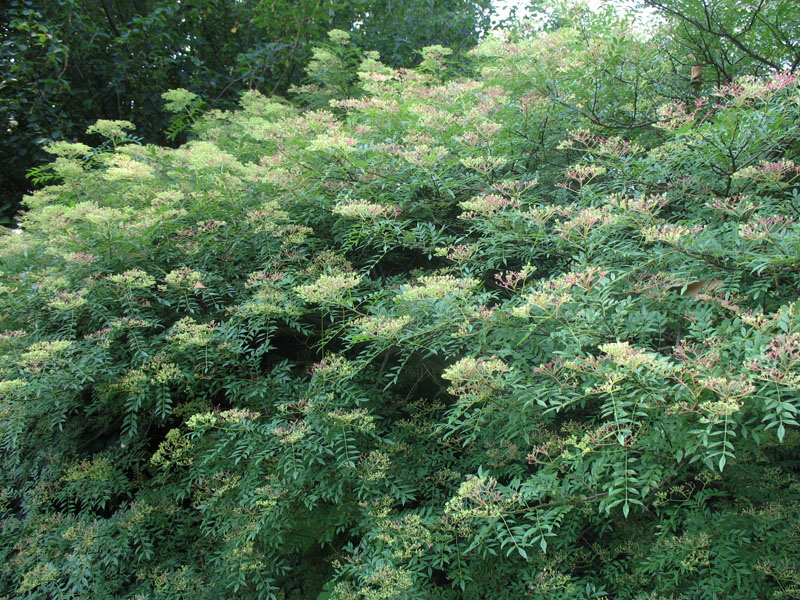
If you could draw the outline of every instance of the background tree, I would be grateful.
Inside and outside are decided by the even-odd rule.
[[[685,64],[687,72],[693,64],[708,66],[703,78],[712,86],[718,86],[741,74],[762,75],[772,72],[786,71],[795,72],[800,64],[800,17],[795,0],[745,0],[734,2],[723,0],[643,0],[644,5],[656,10],[668,23],[667,33],[671,41],[671,55]]]
[[[354,31],[354,41],[362,47],[379,52],[384,63],[393,67],[409,67],[419,63],[419,49],[436,44],[448,46],[456,55],[473,46],[490,28],[491,3],[484,0],[465,2],[461,0],[370,0],[363,14],[364,19]]]
[[[78,137],[97,118],[129,120],[137,124],[136,134],[149,141],[164,143],[161,93],[181,86],[201,95],[213,106],[231,107],[243,89],[256,89],[266,94],[282,93],[302,79],[312,45],[325,38],[326,32],[335,28],[355,32],[355,43],[366,49],[376,49],[394,66],[413,66],[419,60],[413,50],[433,42],[468,50],[488,27],[489,0],[429,0],[404,4],[385,0],[146,0],[54,0],[44,3],[27,0],[12,0],[0,10],[0,183],[0,212],[8,218],[30,185],[24,176],[31,167],[47,161],[42,143]]]

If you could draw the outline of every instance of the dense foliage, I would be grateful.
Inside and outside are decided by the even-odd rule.
[[[738,75],[748,74],[753,75],[786,70],[795,71],[800,65],[800,17],[795,0],[750,0],[739,2],[727,0],[640,0],[645,4],[670,20],[669,39],[694,63],[707,68],[706,80],[718,86]]]
[[[313,98],[329,100],[329,107],[304,111],[249,90],[236,110],[196,114],[197,98],[183,89],[167,94],[168,108],[192,127],[194,140],[174,150],[130,141],[130,122],[98,121],[91,130],[107,139],[100,148],[62,142],[47,147],[55,161],[38,175],[58,180],[27,198],[21,233],[0,237],[0,515],[0,598],[66,598],[575,599],[786,599],[800,596],[800,302],[800,167],[797,163],[800,89],[789,72],[741,77],[695,99],[690,83],[636,29],[608,14],[569,16],[570,23],[550,33],[489,38],[472,52],[481,70],[477,79],[448,79],[446,48],[427,47],[418,70],[395,70],[361,54],[358,83],[342,89],[341,66],[353,57],[347,34],[335,30],[312,64]]]
[[[184,87],[202,95],[216,107],[233,105],[243,89],[256,89],[266,94],[285,93],[291,84],[300,83],[313,46],[332,28],[355,31],[354,42],[365,49],[378,51],[393,67],[411,67],[418,62],[417,48],[436,43],[466,50],[474,45],[487,27],[490,10],[485,0],[208,0],[7,0],[0,9],[0,220],[14,212],[22,193],[30,187],[24,176],[29,169],[47,162],[42,146],[50,141],[81,141],[86,127],[98,118],[127,120],[137,123],[137,135],[152,143],[164,142],[161,133],[165,125],[160,95],[170,88]]]

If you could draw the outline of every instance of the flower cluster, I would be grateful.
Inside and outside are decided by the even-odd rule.
[[[470,200],[460,202],[458,205],[466,211],[460,218],[469,219],[473,218],[478,214],[482,215],[489,214],[505,209],[518,207],[518,202],[498,194],[482,194],[484,195],[474,196]]]
[[[495,356],[488,358],[480,358],[466,357],[461,359],[446,369],[442,374],[442,378],[451,382],[448,392],[456,396],[475,395],[484,395],[490,393],[501,385],[500,380],[501,375],[510,371],[510,367]]]
[[[452,275],[445,274],[443,275],[428,275],[420,277],[415,285],[406,286],[401,293],[397,296],[397,300],[413,301],[431,299],[441,299],[451,295],[466,295],[469,291],[478,285],[478,280],[471,278],[458,278]]]
[[[122,154],[115,154],[106,161],[108,168],[102,176],[109,181],[122,181],[126,180],[141,181],[154,178],[155,174],[154,168],[146,163],[129,156]]]
[[[26,385],[26,381],[21,379],[7,379],[0,382],[0,397],[3,397],[9,395],[16,390],[23,389]]]
[[[501,157],[479,156],[459,159],[461,164],[484,174],[488,174],[498,169],[507,163],[507,159]]]
[[[702,98],[697,98],[693,106],[681,101],[674,101],[664,105],[658,109],[657,114],[658,120],[654,126],[667,130],[672,131],[685,127],[694,123],[705,107],[706,101]]]
[[[109,281],[119,286],[130,290],[151,288],[156,284],[156,279],[140,269],[133,269],[119,274],[107,276]]]
[[[366,336],[382,339],[389,339],[393,338],[407,325],[412,321],[412,316],[406,315],[398,317],[377,316],[368,316],[357,321],[357,325],[362,334]]]
[[[758,378],[795,389],[800,389],[800,373],[797,372],[797,368],[800,364],[800,334],[789,334],[776,336],[770,340],[764,352],[757,356],[748,364],[748,368],[752,370]]]
[[[353,373],[354,368],[351,362],[341,355],[337,354],[330,354],[312,367],[311,372],[317,379],[325,380],[346,377]]]
[[[343,298],[343,293],[357,286],[361,280],[357,274],[348,272],[333,272],[319,276],[313,283],[295,287],[294,290],[297,295],[306,302],[311,303],[316,303],[337,302]]]
[[[548,289],[537,290],[527,294],[523,297],[523,303],[512,308],[511,314],[520,318],[530,318],[534,313],[533,309],[537,309],[548,314],[556,314],[561,306],[573,300],[572,295],[565,291],[561,290],[557,291]]]
[[[192,93],[184,88],[176,88],[163,93],[161,97],[165,102],[165,108],[167,111],[176,113],[184,110],[187,108],[199,98],[197,94]]]
[[[349,200],[343,204],[339,204],[333,208],[333,213],[347,217],[368,220],[374,220],[394,216],[398,214],[399,208],[391,205],[387,205],[355,200]]]
[[[355,151],[357,140],[341,132],[334,132],[332,133],[320,134],[311,141],[308,146],[308,150],[313,151],[347,154]]]
[[[603,282],[610,271],[596,267],[589,267],[581,271],[573,271],[565,273],[557,278],[550,281],[546,284],[549,289],[560,292],[576,287],[580,288],[586,291],[590,291],[595,287]]]
[[[755,204],[748,195],[736,195],[729,198],[715,198],[705,204],[709,207],[737,218],[742,218],[750,214],[760,207]]]
[[[119,120],[101,120],[97,121],[86,129],[86,134],[98,134],[111,140],[120,140],[126,137],[126,131],[135,129],[135,125],[129,121]]]
[[[759,216],[752,220],[739,226],[739,236],[744,239],[751,241],[758,241],[767,240],[775,236],[783,234],[790,230],[795,222],[795,219],[783,216],[765,217]]]
[[[86,287],[75,292],[56,291],[56,296],[47,302],[48,306],[57,310],[64,311],[71,311],[83,306],[87,303],[86,296],[89,291]]]
[[[607,203],[623,211],[628,211],[648,217],[655,215],[658,211],[666,206],[670,202],[665,195],[643,195],[635,197],[629,197],[616,194],[604,198]]]
[[[780,72],[772,74],[769,78],[762,79],[751,75],[741,77],[720,87],[714,94],[726,101],[729,106],[747,106],[757,102],[767,102],[778,92],[796,84],[796,76],[789,72]]]
[[[575,214],[570,219],[561,222],[556,226],[559,236],[565,239],[571,239],[575,238],[585,240],[591,234],[593,230],[604,228],[616,222],[619,218],[606,210],[598,208],[590,207],[581,210]]]
[[[495,280],[499,286],[510,291],[515,291],[519,284],[528,278],[536,269],[532,265],[527,265],[520,271],[508,271],[504,273],[498,273],[494,275]]]
[[[447,148],[440,146],[429,146],[424,144],[420,144],[402,154],[403,158],[408,162],[413,165],[424,168],[432,168],[442,161],[448,154]]]
[[[639,153],[642,149],[640,145],[616,136],[604,136],[596,135],[585,129],[580,129],[568,132],[569,138],[561,142],[556,148],[561,149],[591,150],[595,153],[601,153],[610,156],[620,158]]]
[[[558,186],[571,191],[578,191],[572,186],[576,183],[578,189],[590,183],[595,179],[606,172],[606,167],[595,164],[576,164],[565,171],[565,177],[570,181],[566,183],[559,183]]]
[[[363,409],[346,410],[338,409],[326,413],[326,415],[334,426],[351,428],[358,431],[365,432],[369,432],[375,430],[375,418],[367,411]]]
[[[673,224],[664,224],[660,226],[652,226],[642,229],[642,234],[645,239],[650,242],[662,242],[671,245],[678,245],[681,240],[690,237],[703,230],[706,226],[700,226],[688,227],[683,225]]]
[[[484,518],[501,515],[503,506],[508,500],[498,488],[498,483],[494,478],[473,476],[460,484],[455,496],[446,503],[445,514],[456,521],[478,517]]]
[[[184,349],[192,347],[204,347],[210,345],[213,340],[213,333],[217,326],[216,322],[198,323],[191,317],[184,317],[175,323],[170,330],[170,338],[174,340],[178,348]]]
[[[282,444],[296,444],[304,439],[308,432],[308,425],[305,423],[293,423],[289,425],[280,427],[274,429],[273,432],[279,439]]]
[[[202,282],[203,275],[200,272],[184,268],[173,270],[166,274],[164,280],[167,286],[179,289],[190,290],[202,289],[206,287]]]
[[[613,361],[616,365],[633,370],[643,367],[651,370],[660,368],[662,366],[657,355],[634,348],[627,342],[617,342],[611,343],[603,344],[598,347],[600,351],[606,354],[606,357]]]
[[[23,365],[34,365],[46,363],[51,360],[57,355],[72,347],[74,342],[66,340],[55,340],[53,341],[44,341],[35,343],[28,347],[25,352],[19,355],[19,363]]]
[[[789,160],[774,161],[776,162],[762,161],[756,165],[752,165],[741,169],[731,176],[735,179],[749,179],[761,183],[767,183],[777,185],[781,183],[788,177],[790,177],[789,183],[800,175],[800,166]]]

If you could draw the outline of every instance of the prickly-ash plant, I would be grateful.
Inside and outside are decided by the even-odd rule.
[[[797,158],[800,93],[792,74],[739,79],[695,98],[656,55],[656,48],[623,23],[600,17],[546,34],[489,39],[474,51],[475,77],[448,79],[446,48],[425,48],[419,71],[395,71],[364,54],[348,97],[325,85],[349,48],[341,31],[319,52],[307,93],[327,100],[326,108],[302,109],[253,91],[243,94],[239,111],[199,113],[198,99],[178,89],[166,98],[193,139],[177,149],[131,144],[131,123],[99,121],[92,129],[108,140],[99,149],[76,143],[52,144],[53,163],[35,175],[52,182],[28,198],[20,233],[0,236],[0,598],[477,599],[489,598],[776,599],[800,595],[800,430],[800,199]]]

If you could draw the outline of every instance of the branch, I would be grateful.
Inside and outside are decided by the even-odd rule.
[[[658,0],[644,0],[647,5],[691,24],[703,32],[725,38],[729,40],[740,50],[751,58],[771,68],[776,71],[781,71],[784,69],[780,65],[759,54],[753,50],[745,46],[737,37],[737,35],[731,33],[720,24],[716,24],[722,29],[715,31],[712,24],[712,15],[709,13],[707,5],[703,1],[703,6],[706,16],[707,26],[697,20],[675,9],[673,9]],[[756,16],[761,8],[761,3],[756,11]]]
[[[116,37],[121,37],[121,34],[119,30],[113,20],[110,13],[106,0],[102,0],[102,7],[112,31]]]

